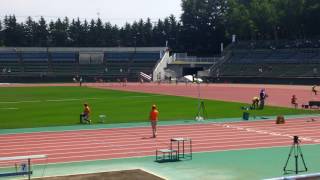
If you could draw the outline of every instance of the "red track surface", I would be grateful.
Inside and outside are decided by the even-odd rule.
[[[273,121],[239,122],[235,123],[179,125],[173,126],[160,126],[158,132],[158,138],[150,138],[151,132],[150,127],[122,128],[91,130],[85,130],[58,132],[46,132],[19,134],[0,135],[0,157],[5,157],[26,155],[43,154],[48,155],[48,160],[35,160],[34,163],[56,163],[80,161],[131,157],[155,155],[155,150],[169,147],[171,138],[176,137],[187,137],[192,139],[194,152],[199,152],[229,150],[254,148],[280,146],[288,146],[291,144],[293,135],[299,135],[304,144],[311,144],[320,143],[320,135],[319,131],[320,125],[320,121],[308,122],[304,119],[287,120],[287,123],[282,125],[275,125]]]
[[[291,97],[294,93],[298,99],[298,104],[307,104],[308,101],[313,100],[320,100],[320,95],[317,96],[312,94],[311,90],[311,86],[301,86],[279,85],[261,85],[257,84],[253,85],[243,84],[200,84],[200,90],[201,98],[207,99],[211,99],[227,101],[240,102],[251,103],[254,96],[259,96],[259,93],[262,88],[265,88],[267,93],[269,97],[267,99],[266,104],[269,105],[287,107],[293,107],[290,103]],[[130,83],[125,86],[115,83],[89,83],[88,86],[89,86],[107,89],[111,89],[127,91],[142,92],[162,94],[193,97],[198,97],[198,84],[181,84],[181,83],[177,85],[173,84],[163,84],[159,85],[151,83],[140,84],[134,83]]]

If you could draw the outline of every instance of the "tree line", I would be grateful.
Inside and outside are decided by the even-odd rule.
[[[47,22],[42,16],[37,22],[29,16],[25,22],[18,23],[14,15],[5,16],[0,22],[0,46],[49,47],[87,47],[142,46],[148,47],[155,46],[165,46],[167,41],[170,48],[176,51],[187,52],[194,54],[206,55],[219,52],[220,46],[222,42],[226,45],[231,42],[231,37],[234,33],[238,40],[266,40],[318,38],[320,30],[320,1],[316,0],[182,0],[181,6],[182,10],[181,17],[178,18],[172,15],[152,23],[150,19],[136,21],[132,23],[126,23],[122,28],[109,22],[104,22],[100,19],[85,20],[65,18]]]

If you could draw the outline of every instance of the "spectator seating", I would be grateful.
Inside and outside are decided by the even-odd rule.
[[[46,52],[20,52],[21,60],[22,60],[23,68],[25,73],[36,73],[34,74],[43,73],[47,73],[48,71],[48,53]]]
[[[77,68],[76,59],[76,55],[78,55],[74,52],[52,52],[50,53],[51,59],[51,71],[56,74],[65,75],[69,74],[76,75]],[[72,73],[73,72],[75,73]]]
[[[22,68],[20,64],[18,54],[15,52],[0,52],[0,73],[3,74],[14,74],[20,72],[21,72]]]
[[[307,49],[249,49],[251,50],[236,49],[232,50],[230,58],[224,63],[219,67],[220,71],[220,76],[239,76],[246,77],[244,76],[265,77],[320,77],[320,49],[312,48]]]
[[[160,52],[165,50],[162,48],[130,48],[126,47],[120,48],[33,48],[27,47],[25,48],[0,48],[0,76],[9,73],[14,74],[20,77],[24,77],[24,75],[37,77],[42,76],[51,77],[66,77],[66,79],[72,79],[74,75],[93,77],[88,79],[93,79],[97,77],[112,78],[112,79],[123,78],[133,79],[137,80],[141,71],[151,75],[156,64],[160,59]]]

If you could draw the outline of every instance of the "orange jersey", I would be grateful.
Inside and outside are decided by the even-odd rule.
[[[158,119],[158,114],[159,114],[158,110],[155,109],[151,111],[150,114],[150,120],[153,121],[157,121]]]

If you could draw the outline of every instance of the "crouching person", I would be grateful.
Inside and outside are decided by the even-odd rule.
[[[252,102],[251,108],[254,109],[258,109],[259,105],[259,101],[260,101],[258,97],[253,97]]]
[[[84,109],[82,113],[80,115],[80,123],[87,123],[91,124],[90,116],[90,112],[91,112],[90,108],[86,102],[84,105]]]

